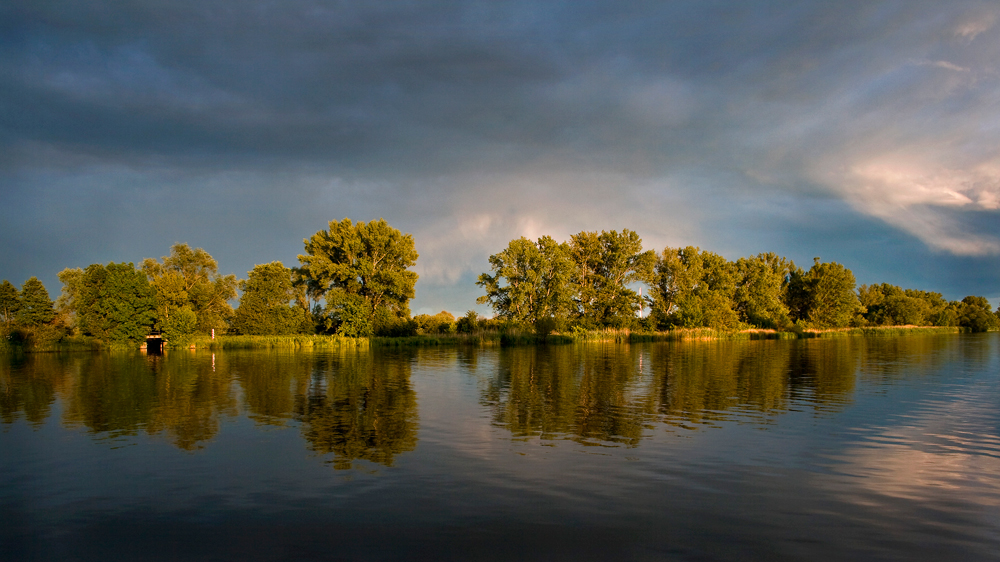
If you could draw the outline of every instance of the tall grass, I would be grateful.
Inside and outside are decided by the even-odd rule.
[[[678,329],[654,332],[635,332],[625,329],[584,330],[576,328],[567,336],[576,341],[628,343],[712,340],[774,340],[853,337],[892,337],[933,334],[960,333],[963,329],[956,327],[894,326],[890,327],[878,327],[776,331],[772,329],[754,329],[727,331],[708,328]]]
[[[529,327],[507,326],[501,329],[482,330],[465,334],[441,334],[393,337],[354,338],[332,335],[295,335],[273,336],[222,335],[213,339],[209,336],[194,336],[188,344],[196,349],[219,350],[258,349],[299,349],[445,346],[468,345],[484,347],[500,346],[561,345],[583,342],[627,343],[714,340],[768,340],[863,337],[881,338],[933,334],[960,334],[964,329],[957,327],[899,326],[781,331],[759,329],[724,331],[707,328],[691,329],[678,329],[656,332],[635,332],[625,329],[584,330],[576,327],[569,333],[552,333],[545,336],[537,334]],[[135,349],[136,345],[107,343],[87,336],[64,336],[60,338],[10,337],[12,332],[0,333],[0,353],[27,352],[67,352]]]
[[[904,326],[791,331],[780,331],[761,329],[726,331],[707,328],[691,329],[680,329],[658,332],[633,332],[626,329],[574,330],[568,333],[553,333],[546,336],[539,335],[529,328],[507,327],[495,330],[482,330],[465,334],[434,334],[398,337],[353,338],[333,335],[241,336],[219,336],[214,340],[207,336],[197,336],[190,341],[196,349],[223,350],[246,349],[300,349],[346,347],[358,348],[377,347],[423,347],[468,345],[484,347],[497,346],[559,345],[583,342],[630,343],[711,340],[772,340],[845,337],[890,337],[939,333],[959,333],[961,329],[954,327],[928,327]]]
[[[803,330],[798,337],[805,338],[831,338],[854,337],[892,337],[933,334],[956,334],[964,331],[961,327],[915,326],[882,326],[878,327],[847,328],[820,330]]]
[[[304,348],[369,347],[369,340],[365,338],[352,338],[334,335],[255,335],[233,335],[229,336],[219,336],[213,339],[209,336],[196,336],[191,340],[189,345],[197,349],[220,350],[253,349],[293,349]]]

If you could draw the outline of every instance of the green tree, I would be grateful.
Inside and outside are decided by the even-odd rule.
[[[425,314],[417,315],[413,320],[418,333],[423,334],[428,334],[451,333],[457,330],[455,316],[446,311],[442,311],[433,316]]]
[[[219,275],[217,261],[201,247],[193,250],[186,244],[177,242],[171,248],[171,254],[158,261],[150,257],[144,260],[141,267],[155,291],[157,303],[157,322],[161,327],[169,318],[172,311],[187,306],[196,313],[198,332],[207,333],[214,329],[224,329],[234,313],[228,301],[236,297],[237,278],[233,275]]]
[[[84,273],[81,268],[66,268],[57,274],[58,278],[62,284],[61,292],[55,303],[55,307],[57,314],[67,326],[74,330],[78,329],[78,321],[76,311],[77,302],[79,297],[81,282]]]
[[[894,285],[884,283],[869,286],[863,284],[858,291],[860,304],[865,310],[863,316],[870,325],[925,325],[930,323],[930,319],[939,301],[943,304],[940,294],[906,290]]]
[[[499,317],[523,323],[533,323],[543,317],[566,317],[573,308],[573,288],[570,282],[574,269],[568,244],[557,242],[549,236],[542,236],[536,243],[524,237],[511,241],[505,250],[489,257],[493,275],[482,273],[476,283],[486,291],[486,295],[478,297],[477,304],[490,304]]]
[[[53,302],[43,284],[35,277],[30,277],[22,286],[19,298],[20,306],[18,313],[19,322],[27,326],[38,326],[52,321],[55,316]]]
[[[377,310],[386,309],[399,319],[409,317],[409,302],[413,297],[417,274],[407,269],[415,265],[418,256],[412,236],[394,229],[383,220],[353,223],[347,217],[343,221],[330,221],[328,230],[321,230],[305,241],[305,254],[298,256],[301,266],[296,272],[311,296],[317,298],[327,295],[327,315],[336,314],[339,319],[354,318],[359,309],[351,295],[359,297],[368,304],[360,308],[367,309],[369,329],[373,325]]]
[[[918,290],[906,289],[903,293],[909,297],[921,299],[926,310],[923,321],[923,325],[950,325],[946,323],[941,323],[946,316],[946,312],[949,304],[943,297],[941,293]]]
[[[722,256],[689,246],[685,248],[665,248],[656,261],[650,294],[651,316],[659,327],[709,327],[719,329],[732,329],[739,326],[739,318],[735,310],[733,301],[736,290],[737,274],[735,267]]]
[[[479,325],[479,317],[475,310],[469,310],[465,315],[457,320],[456,325],[456,330],[460,333],[470,333],[475,332]]]
[[[374,322],[371,303],[361,295],[349,293],[342,289],[338,288],[327,292],[326,322],[328,330],[345,337],[371,337],[374,332]]]
[[[187,304],[175,310],[164,324],[162,331],[167,343],[172,347],[180,348],[188,344],[192,336],[197,330],[197,315]]]
[[[991,313],[992,307],[986,298],[981,296],[967,296],[961,302],[959,309],[959,325],[974,332],[985,332],[991,330],[995,330],[1000,326],[997,316]]]
[[[86,334],[106,341],[119,342],[139,342],[145,338],[156,319],[156,299],[155,292],[144,273],[136,269],[132,263],[112,263],[105,266],[97,263],[87,267],[80,278],[75,302],[76,314],[80,329]]]
[[[773,253],[761,253],[756,256],[738,259],[735,263],[736,285],[733,298],[734,308],[741,322],[761,328],[782,329],[790,322],[789,310],[785,302],[785,295],[791,272],[795,269],[794,263]]]
[[[300,329],[308,311],[300,306],[289,304],[296,299],[297,292],[292,281],[292,270],[285,267],[279,260],[267,264],[257,265],[248,274],[248,279],[239,283],[242,294],[232,322],[232,327],[241,334],[259,335],[270,334],[278,335],[297,333]]]
[[[642,251],[642,242],[637,234],[624,228],[621,233],[613,231],[591,232],[584,231],[572,236],[569,246],[575,268],[572,280],[576,294],[577,314],[585,323],[606,326],[627,327],[633,325],[644,302],[638,292],[627,287],[635,282],[651,282],[656,261],[655,251]]]
[[[843,327],[850,325],[856,314],[864,312],[855,290],[856,282],[853,272],[837,262],[821,263],[817,256],[809,271],[804,273],[797,269],[791,273],[787,295],[789,308],[794,320],[807,322],[811,325],[822,328]]]
[[[0,287],[0,320],[9,325],[16,321],[20,307],[19,293],[16,287],[7,280],[4,280]]]

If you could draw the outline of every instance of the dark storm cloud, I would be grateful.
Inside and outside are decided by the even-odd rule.
[[[997,5],[985,2],[668,2],[33,2],[11,2],[0,9],[0,166],[4,277],[37,275],[48,281],[61,267],[162,255],[174,240],[203,246],[236,274],[273,258],[292,263],[303,239],[333,218],[385,219],[416,236],[421,257],[417,308],[467,308],[475,297],[474,274],[512,237],[630,227],[652,247],[693,243],[731,257],[773,250],[807,262],[814,255],[845,262],[865,282],[925,283],[956,298],[966,291],[998,295],[988,282],[1000,253],[1000,158]],[[982,284],[959,283],[944,269],[959,266],[981,271]]]

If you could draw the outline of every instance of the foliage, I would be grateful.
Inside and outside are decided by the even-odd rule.
[[[145,338],[156,319],[156,296],[145,275],[130,263],[112,263],[105,266],[97,263],[87,267],[80,278],[74,299],[75,312],[80,329],[85,333],[107,342],[137,342]]]
[[[285,335],[303,331],[303,320],[307,318],[308,312],[300,306],[289,303],[296,300],[298,290],[293,286],[291,270],[278,261],[267,264],[257,265],[248,274],[248,279],[239,283],[239,288],[243,292],[233,318],[232,327],[237,333],[251,335]]]
[[[739,318],[734,308],[734,298],[737,287],[737,269],[721,256],[708,251],[702,252],[699,248],[689,246],[685,248],[666,248],[656,261],[650,297],[651,315],[659,327],[668,327],[734,329],[739,326]]]
[[[355,333],[371,333],[377,311],[384,308],[398,318],[409,316],[409,300],[413,298],[417,274],[407,269],[415,265],[417,257],[412,236],[394,229],[383,220],[353,223],[346,217],[343,221],[330,221],[328,230],[321,230],[305,242],[305,254],[298,256],[302,266],[295,271],[314,299],[327,294],[327,317],[339,319],[334,322],[339,326],[345,319],[351,319],[346,330]],[[368,316],[364,328],[356,315],[363,308]],[[362,306],[354,296],[366,302]]]
[[[413,318],[416,328],[416,333],[424,335],[429,334],[451,334],[456,333],[457,329],[454,315],[446,311],[442,311],[433,316],[425,314],[418,315]]]
[[[906,289],[885,283],[868,286],[863,284],[858,291],[860,302],[865,311],[864,317],[868,324],[877,326],[896,325],[957,325],[957,315],[946,313],[949,306],[940,293],[936,293]]]
[[[785,296],[791,272],[796,269],[794,263],[773,253],[761,253],[756,256],[738,259],[735,263],[736,286],[733,298],[734,309],[738,315],[741,322],[756,327],[782,329],[790,323],[788,307],[785,303]]]
[[[76,310],[83,272],[82,268],[66,268],[57,274],[58,278],[62,284],[61,292],[55,303],[55,307],[57,316],[63,324],[68,325],[74,332],[78,327],[78,323]]]
[[[52,321],[55,316],[53,302],[43,284],[34,276],[25,281],[22,287],[19,298],[18,322],[26,326],[38,326]]]
[[[817,256],[810,271],[803,273],[798,268],[790,274],[788,290],[788,303],[793,319],[799,321],[806,321],[809,325],[817,327],[829,327],[848,326],[857,313],[864,312],[855,290],[856,281],[853,272],[836,262],[822,263]]]
[[[414,320],[407,318],[401,318],[394,315],[387,309],[383,307],[375,311],[373,330],[374,336],[387,337],[405,337],[417,334],[417,325]]]
[[[192,250],[186,243],[176,243],[171,248],[171,254],[160,261],[150,258],[144,260],[141,267],[155,291],[157,306],[157,324],[162,327],[174,310],[187,306],[197,314],[197,331],[208,334],[212,329],[224,329],[234,313],[228,301],[236,297],[237,280],[234,275],[218,275],[217,261],[202,248]]]
[[[349,293],[341,289],[337,289],[327,292],[326,297],[327,302],[325,319],[327,331],[346,337],[371,337],[374,332],[371,303],[361,295]]]
[[[554,316],[566,317],[573,308],[573,295],[570,280],[574,270],[569,245],[557,242],[549,236],[544,236],[533,242],[524,237],[511,241],[506,249],[489,257],[493,275],[482,273],[476,283],[486,291],[486,295],[479,297],[477,303],[491,305],[498,316],[518,322],[534,322],[541,317]]]
[[[197,331],[197,315],[189,306],[185,305],[175,310],[170,316],[163,326],[163,334],[166,339],[167,343],[174,347],[182,347],[186,345],[190,342],[192,335]]]
[[[974,332],[984,332],[1000,328],[1000,323],[998,317],[990,312],[992,308],[988,301],[985,297],[977,296],[967,296],[961,302],[959,309],[959,319],[958,324],[962,327]]]
[[[549,317],[545,317],[539,318],[534,322],[535,332],[538,336],[546,340],[550,334],[558,329],[559,323],[557,319],[551,316]]]
[[[0,321],[9,325],[16,321],[21,304],[17,288],[6,279],[0,286]]]
[[[587,323],[600,326],[629,327],[634,323],[643,303],[642,297],[628,285],[638,282],[651,282],[657,255],[652,251],[643,252],[641,240],[637,234],[624,228],[620,234],[614,231],[584,232],[571,236],[570,249],[575,267],[573,281],[579,317]]]
[[[477,330],[480,324],[480,321],[477,313],[473,310],[469,310],[465,315],[457,320],[456,325],[456,332],[466,334],[471,333]]]

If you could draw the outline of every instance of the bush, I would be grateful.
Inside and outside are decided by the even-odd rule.
[[[188,306],[184,306],[176,309],[164,323],[163,334],[169,345],[178,348],[186,346],[197,328],[198,319],[196,313]]]
[[[557,329],[558,321],[552,317],[543,317],[537,319],[534,324],[535,331],[536,335],[544,339],[550,334]]]
[[[469,310],[465,315],[456,322],[456,330],[460,333],[471,333],[477,330],[479,322],[477,313],[473,310]]]

